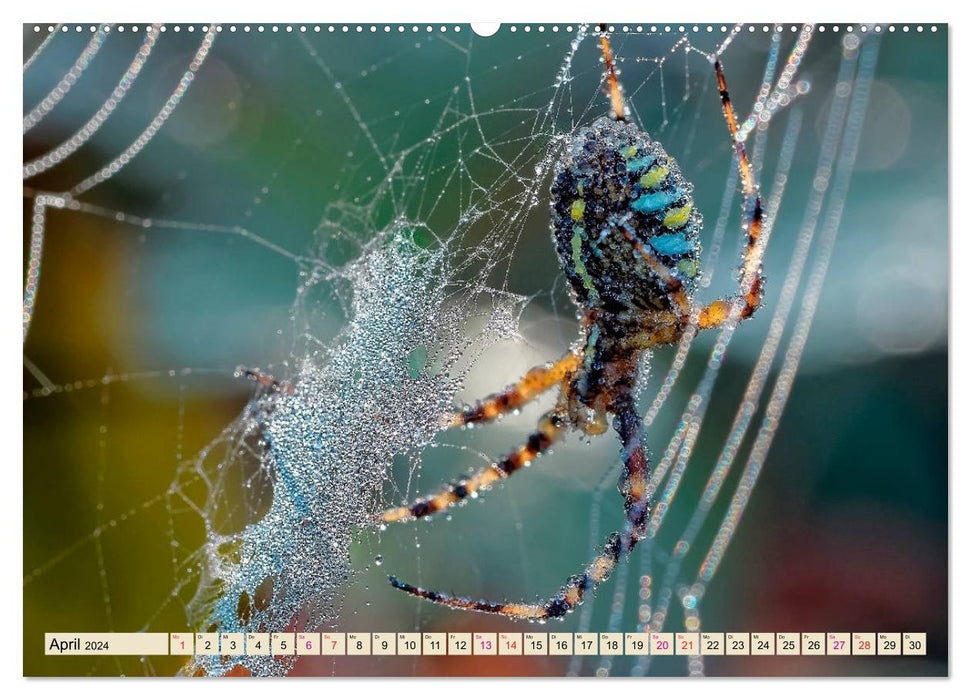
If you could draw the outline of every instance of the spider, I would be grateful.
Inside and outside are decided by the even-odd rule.
[[[487,422],[522,406],[557,385],[560,391],[554,408],[543,415],[525,445],[470,476],[450,482],[438,492],[382,513],[382,523],[412,520],[438,513],[509,477],[553,445],[569,428],[593,435],[606,432],[609,416],[622,444],[623,468],[618,487],[624,499],[625,530],[609,535],[600,553],[581,573],[571,576],[553,597],[533,603],[475,600],[420,588],[389,575],[390,585],[414,596],[451,607],[533,620],[562,617],[576,608],[644,538],[654,499],[648,491],[651,468],[645,445],[643,425],[633,395],[641,356],[652,347],[678,342],[683,335],[752,316],[761,306],[764,282],[759,245],[764,210],[730,100],[720,60],[713,60],[723,113],[735,151],[743,193],[743,230],[747,238],[740,269],[741,287],[738,296],[695,307],[692,298],[699,272],[701,216],[692,203],[692,186],[684,179],[674,158],[629,119],[608,36],[601,27],[600,39],[611,111],[571,137],[557,163],[551,189],[552,238],[581,319],[580,338],[559,361],[530,369],[520,381],[456,413],[448,427]]]

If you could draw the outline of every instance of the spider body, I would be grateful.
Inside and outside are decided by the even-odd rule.
[[[662,146],[629,122],[600,117],[587,129],[573,137],[558,163],[551,191],[551,211],[554,243],[577,304],[583,309],[597,309],[612,315],[636,315],[644,312],[675,311],[669,293],[680,287],[692,291],[699,266],[699,233],[703,219],[695,208],[691,194],[693,187],[684,179],[675,160],[666,154]],[[652,259],[635,251],[634,242],[649,249],[681,284],[671,287],[654,272]]]
[[[551,225],[554,244],[571,289],[573,299],[583,313],[587,329],[582,367],[571,384],[572,405],[569,412],[575,426],[590,432],[603,432],[605,414],[615,412],[612,399],[617,392],[630,389],[643,349],[677,340],[684,326],[674,294],[691,295],[699,268],[701,215],[694,207],[691,184],[684,179],[675,160],[666,154],[662,146],[629,122],[601,117],[588,128],[572,137],[557,164],[551,191]],[[593,410],[584,422],[576,401]]]
[[[594,588],[608,578],[621,556],[629,553],[644,536],[653,504],[643,422],[633,395],[640,361],[646,349],[679,340],[684,334],[750,316],[761,306],[762,288],[760,237],[763,207],[730,101],[720,63],[713,60],[723,112],[735,151],[744,198],[746,246],[740,271],[740,293],[698,308],[691,302],[699,267],[701,217],[692,201],[692,187],[660,144],[629,121],[606,34],[601,39],[612,112],[570,138],[556,166],[551,191],[551,225],[553,241],[581,319],[581,339],[559,361],[531,369],[522,380],[455,413],[448,427],[486,422],[526,404],[550,388],[559,387],[558,398],[520,448],[472,474],[449,483],[438,492],[383,513],[383,523],[422,518],[443,510],[514,474],[547,449],[570,428],[593,434],[605,433],[610,419],[620,441],[623,464],[619,487],[624,502],[625,528],[611,535],[582,573],[571,576],[554,597],[532,603],[499,603],[459,597],[421,588],[389,576],[392,586],[415,596],[452,607],[529,619],[560,617],[574,610]]]

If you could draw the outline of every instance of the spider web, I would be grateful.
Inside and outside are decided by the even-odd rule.
[[[401,596],[383,582],[389,570],[418,585],[496,599],[545,598],[588,561],[603,536],[620,525],[618,444],[606,437],[591,444],[571,439],[528,471],[455,513],[382,530],[372,524],[382,507],[421,495],[466,470],[489,462],[526,435],[545,403],[481,429],[443,433],[440,426],[456,401],[470,401],[512,382],[531,366],[560,356],[577,334],[574,312],[548,240],[548,193],[554,159],[567,136],[606,111],[595,31],[585,26],[522,27],[485,40],[463,27],[175,27],[115,27],[37,33],[25,26],[25,462],[43,459],[58,465],[25,480],[27,648],[30,628],[133,631],[436,630],[536,629],[529,625],[460,614]],[[880,42],[876,31],[813,37],[813,27],[613,27],[612,38],[633,119],[677,157],[707,218],[701,299],[732,293],[741,238],[737,175],[716,95],[709,57],[722,58],[745,135],[765,196],[769,296],[756,320],[683,343],[653,354],[641,382],[657,500],[649,538],[561,629],[583,631],[700,630],[705,600],[758,480],[797,375],[830,264],[862,133]],[[213,674],[354,673],[356,660],[317,658],[198,656],[182,672]],[[533,672],[585,674],[703,673],[702,656],[666,660],[578,657],[545,661]],[[171,674],[177,659],[59,660],[58,673]],[[434,658],[388,659],[381,673],[442,673]],[[77,581],[70,607],[52,604],[65,580]],[[819,148],[807,147],[807,109],[818,124]],[[793,177],[793,163],[809,157],[813,177]],[[809,57],[815,70],[809,95],[800,64]],[[723,381],[727,363],[748,383]],[[45,446],[55,424],[72,429]],[[64,493],[53,497],[42,483],[58,483]],[[79,308],[72,291],[96,299]],[[253,383],[240,368],[260,368]]]

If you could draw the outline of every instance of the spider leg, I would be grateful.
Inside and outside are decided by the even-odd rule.
[[[733,298],[716,300],[700,310],[699,328],[716,327],[727,320],[736,301],[743,302],[740,318],[749,318],[761,307],[765,279],[762,273],[762,251],[757,247],[762,231],[763,209],[761,199],[744,143],[739,136],[737,119],[731,103],[721,63],[717,59],[714,64],[724,115],[736,152],[739,174],[743,192],[743,211],[749,217],[744,228],[748,236],[740,270],[742,293]]]
[[[647,494],[650,466],[643,444],[643,427],[629,388],[622,388],[614,403],[616,410],[615,427],[623,443],[624,468],[619,488],[625,500],[626,524],[624,533],[616,532],[609,536],[601,551],[581,574],[571,576],[555,596],[546,601],[530,602],[494,602],[460,597],[421,588],[401,581],[393,576],[389,576],[389,581],[393,587],[415,596],[449,607],[527,619],[560,618],[577,607],[588,593],[609,578],[621,556],[633,550],[642,535],[647,516],[650,511],[650,500]]]
[[[580,356],[575,352],[571,352],[552,364],[535,367],[528,371],[523,378],[502,391],[488,396],[476,402],[472,407],[456,413],[448,427],[458,427],[463,425],[490,421],[501,415],[519,408],[562,381],[576,371],[580,362]]]
[[[393,575],[389,575],[389,583],[395,588],[414,596],[439,604],[454,608],[509,616],[518,618],[535,619],[546,617],[544,605],[540,602],[531,604],[523,603],[500,603],[453,596],[438,592],[428,590],[403,582]]]
[[[251,369],[240,366],[235,369],[235,377],[244,377],[261,385],[292,394],[295,391],[292,385],[282,383],[271,376],[263,373],[258,369]]]
[[[510,453],[497,463],[486,466],[470,476],[455,481],[449,484],[439,492],[419,499],[409,506],[388,509],[381,516],[382,522],[387,523],[425,517],[445,509],[469,497],[490,486],[497,481],[508,477],[526,465],[549,448],[560,436],[568,424],[565,413],[557,408],[544,414],[538,422],[536,431],[529,436],[524,446]]]
[[[599,29],[601,33],[600,42],[605,64],[607,71],[607,79],[612,111],[611,117],[618,121],[627,121],[626,112],[626,107],[624,102],[622,89],[617,74],[608,36],[604,25],[600,25]]]

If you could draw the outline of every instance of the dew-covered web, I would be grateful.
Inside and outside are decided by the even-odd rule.
[[[426,587],[497,600],[546,598],[591,558],[607,532],[621,527],[616,438],[568,443],[457,514],[379,529],[377,514],[496,458],[528,433],[542,406],[474,431],[444,432],[454,406],[504,387],[534,364],[559,357],[578,335],[573,310],[549,240],[548,191],[555,161],[568,136],[607,111],[596,30],[587,26],[506,27],[494,38],[475,37],[466,27],[180,27],[73,27],[25,27],[25,85],[42,81],[41,99],[25,105],[25,414],[41,422],[75,420],[46,402],[62,402],[92,417],[76,423],[96,433],[57,438],[95,443],[78,467],[95,485],[72,505],[84,527],[58,524],[25,553],[25,596],[43,607],[66,576],[91,585],[97,604],[76,606],[73,627],[122,631],[425,630],[520,629],[520,624],[445,610],[391,591],[382,580],[388,570]],[[722,59],[747,146],[762,185],[769,294],[757,320],[684,339],[645,361],[640,394],[653,464],[654,510],[647,539],[563,628],[580,631],[701,630],[705,595],[731,544],[783,414],[821,293],[847,193],[879,46],[873,29],[819,39],[811,26],[613,27],[610,32],[633,119],[679,160],[706,218],[700,301],[734,292],[743,211],[732,147],[719,107],[710,58]],[[45,345],[62,319],[42,268],[57,237],[98,225],[169,250],[206,241],[231,241],[290,271],[289,307],[266,354],[204,365],[179,359],[149,367],[120,352],[84,376]],[[264,130],[267,155],[256,172],[198,192],[179,184],[186,170],[165,157],[167,127],[198,147],[178,111],[192,108],[194,83],[249,59],[252,77],[304,93],[279,107],[281,138]],[[147,464],[129,457],[139,423],[122,416],[139,401],[143,393],[177,397],[152,419],[169,426],[157,460]],[[296,657],[197,656],[183,671],[275,675],[292,671]],[[545,673],[646,674],[653,657],[575,657],[539,669]],[[813,101],[822,135],[811,179],[790,187],[791,168],[808,131],[802,103]],[[749,336],[741,353],[748,383],[733,393],[718,382],[735,336]],[[170,673],[157,659],[112,659],[85,666],[92,673]],[[93,71],[115,75],[94,112],[71,106]],[[220,430],[200,417],[209,390],[239,413]],[[312,209],[314,222],[305,228],[266,214],[274,195],[287,207]],[[435,672],[427,658],[388,662],[389,673]],[[29,534],[54,506],[28,494]],[[304,672],[342,673],[344,661],[330,658]],[[703,673],[702,658],[691,655],[672,672]],[[202,198],[199,216],[187,217],[179,198]],[[229,110],[247,106],[242,82]],[[803,64],[819,53],[810,87]],[[714,432],[716,445],[697,450],[703,435]],[[568,543],[568,556],[555,551],[551,537]],[[163,284],[192,285],[190,275]]]

